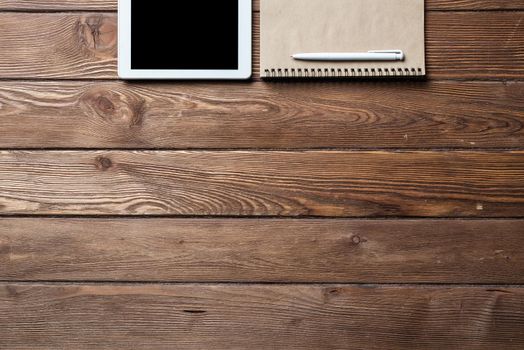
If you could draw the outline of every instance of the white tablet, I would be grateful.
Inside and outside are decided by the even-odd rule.
[[[118,16],[119,30],[118,75],[123,79],[247,79],[251,76],[252,56],[252,7],[251,0],[178,0],[174,1],[158,0],[119,0],[119,12]]]

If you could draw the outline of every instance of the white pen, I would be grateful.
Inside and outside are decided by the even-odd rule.
[[[402,50],[374,50],[376,51],[344,53],[331,53],[327,52],[323,53],[298,53],[291,56],[296,60],[319,61],[404,61],[405,56]]]

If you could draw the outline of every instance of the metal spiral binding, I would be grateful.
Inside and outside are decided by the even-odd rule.
[[[313,68],[297,69],[294,68],[290,69],[267,69],[263,72],[265,73],[264,78],[342,78],[391,77],[416,76],[422,76],[423,74],[421,68],[400,68],[394,69],[384,68],[386,69],[377,68],[339,69],[332,68],[330,69],[317,69]]]

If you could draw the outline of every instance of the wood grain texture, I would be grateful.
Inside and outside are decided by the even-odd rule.
[[[524,216],[524,152],[449,152],[347,152],[325,151],[293,152],[147,152],[102,151],[96,152],[73,151],[40,152],[2,151],[0,157],[0,212],[4,214],[62,214],[183,215],[274,216],[381,216],[518,217]]]
[[[6,281],[55,281],[60,280],[83,281],[114,281],[183,282],[194,281],[217,282],[319,282],[384,283],[524,283],[524,277],[524,220],[327,220],[179,219],[77,219],[4,218],[0,220],[0,279]]]
[[[0,45],[9,55],[0,56],[0,78],[49,78],[68,79],[101,78],[116,79],[116,15],[107,13],[75,14],[47,13],[41,14],[15,13],[0,13]],[[521,79],[524,75],[524,12],[511,12],[428,12],[426,17],[427,37],[427,61],[429,76],[439,79]],[[255,15],[254,24],[254,76],[258,76],[259,62],[259,18]]]
[[[77,285],[0,284],[0,323],[8,327],[0,327],[0,335],[4,347],[11,350],[26,349],[160,349],[300,349],[406,349],[410,348],[433,349],[522,349],[524,345],[524,288],[490,287],[450,288],[436,287],[395,287],[326,285],[322,286],[278,285]]]
[[[426,0],[426,9],[431,10],[448,10],[452,11],[457,10],[520,10],[524,9],[524,3],[519,0],[471,0]]]
[[[429,13],[426,17],[426,55],[429,74],[434,77],[459,78],[479,78],[483,77],[492,78],[522,78],[524,74],[524,12],[504,12],[500,13],[482,12],[472,13],[462,12],[460,13],[439,13],[432,17]],[[439,24],[431,25],[432,21]]]
[[[27,11],[50,10],[64,11],[77,10],[88,10],[111,11],[117,10],[117,0],[0,0],[0,10],[14,10]],[[426,0],[426,9],[431,10],[501,10],[524,9],[524,4],[519,0],[457,0],[453,1],[445,0]],[[254,11],[259,11],[260,7],[260,0],[253,0],[253,5]]]
[[[152,149],[148,151],[0,151],[0,349],[316,349],[524,349],[524,284],[523,219],[492,220],[488,217],[524,217],[524,151],[503,151],[499,148],[523,150],[524,83],[516,81],[524,77],[524,11],[523,0],[426,0],[428,82],[274,83],[133,83],[73,80],[116,79],[116,13],[116,0],[0,0],[0,148]],[[243,216],[396,217],[385,220],[249,218]],[[257,76],[259,31],[258,4],[255,0],[254,71]],[[232,218],[161,218],[144,216],[228,216]],[[485,220],[433,219],[429,217],[481,217]],[[393,150],[424,148],[443,151],[398,152]],[[345,148],[339,151],[302,151],[309,148]],[[350,148],[368,149],[387,148],[393,151],[346,151]],[[401,220],[397,217],[428,217],[416,220]],[[196,148],[209,151],[173,151]],[[38,215],[64,215],[49,219]],[[471,149],[459,153],[449,148]]]
[[[117,25],[116,14],[99,14],[11,13],[0,13],[0,46],[5,54],[0,55],[0,78],[115,78],[117,67]]]
[[[0,148],[160,148],[180,149],[195,148],[283,148],[287,149],[320,148],[524,148],[524,82],[449,82],[358,83],[290,83],[268,84],[174,83],[168,84],[104,82],[0,82],[0,121]]]
[[[80,11],[84,10],[91,11],[116,11],[118,0],[0,0],[0,10],[23,11],[70,11]]]

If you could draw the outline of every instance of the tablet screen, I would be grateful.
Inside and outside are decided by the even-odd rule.
[[[131,69],[163,70],[167,69],[180,70],[237,70],[239,65],[238,44],[238,0],[179,0],[175,1],[141,0],[131,0]]]

